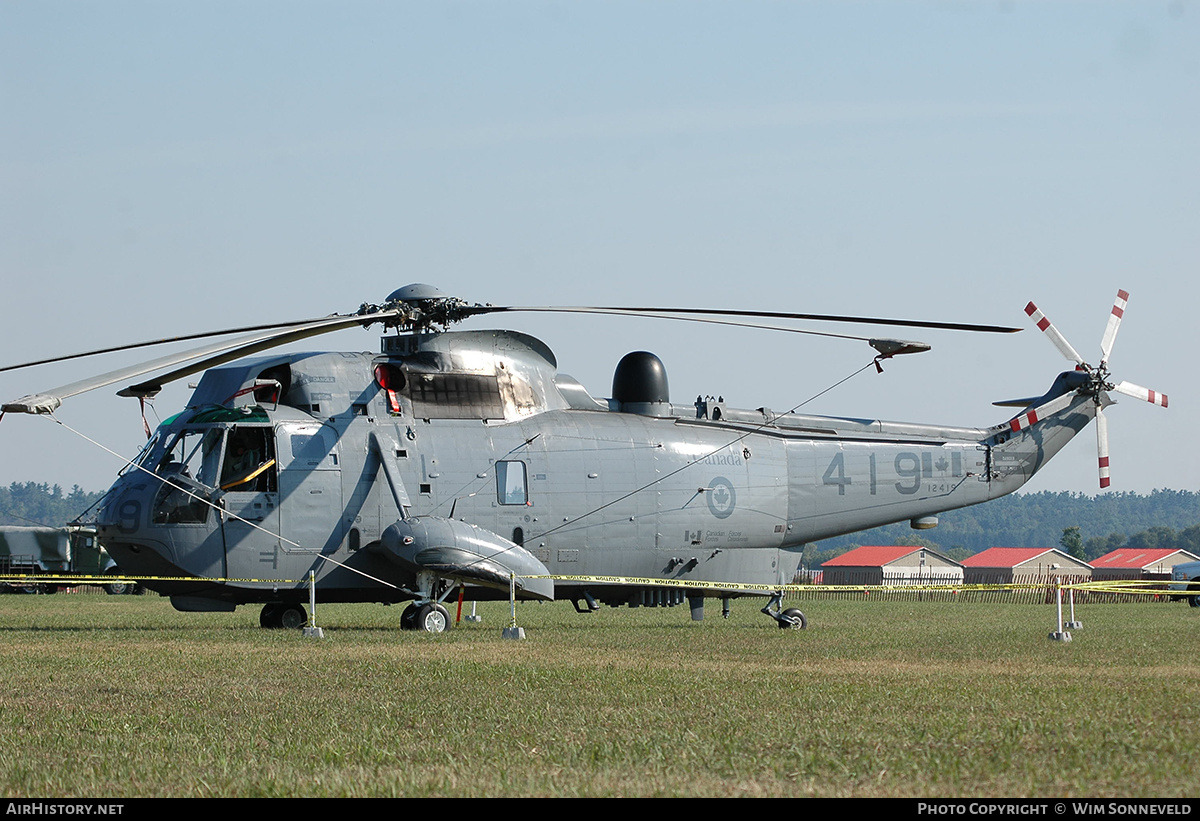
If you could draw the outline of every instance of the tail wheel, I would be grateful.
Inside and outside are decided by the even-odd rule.
[[[778,624],[781,629],[805,629],[807,624],[805,615],[799,609],[791,608],[782,612],[778,620]]]

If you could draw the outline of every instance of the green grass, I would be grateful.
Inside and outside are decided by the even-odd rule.
[[[1181,604],[1096,604],[1077,610],[1084,625],[1071,643],[1051,642],[1053,606],[888,600],[805,602],[808,631],[778,631],[750,601],[734,602],[730,620],[713,603],[704,622],[691,623],[686,608],[615,610],[579,616],[568,603],[520,606],[517,617],[529,637],[522,642],[501,639],[508,605],[479,605],[483,624],[463,624],[440,638],[398,630],[400,607],[320,605],[324,640],[257,628],[257,607],[230,614],[180,614],[158,597],[0,596],[0,665],[6,692],[0,704],[0,792],[7,797],[262,796],[761,796],[1185,797],[1200,794],[1200,735],[1195,730],[1200,673],[1192,640],[1200,613]]]

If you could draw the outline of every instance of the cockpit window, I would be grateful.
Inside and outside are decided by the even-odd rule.
[[[152,437],[147,441],[138,454],[119,471],[120,476],[137,466],[149,467],[148,463],[157,446],[162,435],[161,431],[156,431]]]
[[[180,431],[158,459],[155,472],[163,483],[155,498],[153,520],[157,523],[170,523],[199,524],[206,521],[210,507],[210,495],[216,481],[224,432],[221,428],[199,428]]]
[[[221,472],[220,487],[222,491],[245,492],[276,492],[276,463],[272,431],[271,427],[252,427],[238,426],[229,432],[225,458]]]
[[[208,487],[215,487],[220,456],[220,447],[224,431],[218,428],[202,428],[200,429],[187,429],[179,433],[158,462],[155,472],[165,478],[182,475]]]

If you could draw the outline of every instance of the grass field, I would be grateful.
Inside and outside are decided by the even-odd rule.
[[[232,614],[179,614],[159,597],[0,596],[0,667],[5,687],[0,709],[0,791],[7,797],[265,796],[687,796],[1188,797],[1200,794],[1199,687],[1195,637],[1200,612],[1179,604],[1103,604],[1079,609],[1084,626],[1070,643],[1051,642],[1055,608],[1043,605],[889,600],[805,602],[808,631],[778,631],[752,601],[735,602],[728,621],[713,602],[703,623],[692,623],[686,609],[615,609],[579,616],[568,603],[522,605],[517,612],[527,640],[502,640],[508,605],[480,605],[482,624],[464,624],[439,637],[399,631],[400,607],[323,605],[317,610],[325,639],[257,628],[257,607]]]

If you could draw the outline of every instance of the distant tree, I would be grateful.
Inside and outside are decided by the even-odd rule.
[[[939,544],[929,539],[911,534],[899,537],[891,544],[900,545],[925,547],[942,553],[942,549]]]
[[[1089,539],[1085,542],[1085,557],[1089,562],[1099,557],[1125,546],[1126,542],[1126,534],[1113,532],[1106,537],[1096,537]]]
[[[1176,535],[1174,528],[1162,526],[1155,526],[1137,533],[1130,537],[1129,542],[1130,547],[1150,549],[1175,549]]]
[[[34,525],[60,527],[69,523],[86,512],[100,500],[102,493],[88,493],[75,486],[69,495],[64,496],[60,486],[30,482],[22,483],[13,482],[6,488],[0,488],[0,524],[23,526]]]
[[[1068,555],[1081,560],[1085,560],[1086,555],[1080,526],[1072,526],[1063,529],[1059,544]]]

